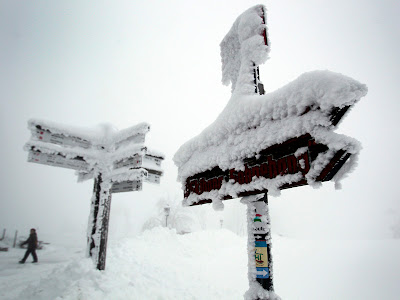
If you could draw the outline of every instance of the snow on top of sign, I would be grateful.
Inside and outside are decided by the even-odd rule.
[[[182,145],[173,158],[174,162],[178,167],[178,178],[183,184],[189,176],[213,169],[217,165],[223,170],[234,168],[239,170],[244,168],[242,159],[253,157],[262,150],[290,139],[309,133],[315,138],[316,142],[323,143],[332,149],[343,149],[353,154],[357,154],[361,147],[357,141],[351,138],[332,132],[333,126],[330,119],[330,112],[335,108],[341,108],[352,105],[367,93],[367,87],[355,80],[341,74],[328,71],[315,71],[306,73],[287,85],[269,94],[252,96],[233,94],[227,105],[215,121],[200,134]],[[251,184],[259,184],[264,187],[268,183],[281,180],[279,176],[273,180],[262,178],[256,180]],[[200,196],[214,199],[219,195],[214,195],[216,191],[211,191]],[[238,186],[222,186],[233,193]],[[287,175],[286,180],[297,180]],[[197,202],[197,199],[188,199],[189,202]],[[321,165],[327,158],[321,158]],[[355,163],[356,155],[351,159]],[[309,179],[312,183],[312,174]]]
[[[51,133],[80,138],[88,141],[95,145],[102,145],[106,144],[117,143],[137,134],[146,134],[150,129],[150,124],[143,122],[131,127],[120,130],[108,123],[103,123],[91,128],[83,128],[75,126],[67,125],[45,120],[35,119],[30,119],[28,122],[28,128],[31,130],[35,130],[39,128],[45,130],[49,130]]]
[[[159,150],[152,149],[147,147],[146,154],[147,154],[154,157],[161,159],[165,159],[165,155],[161,152],[157,151]]]
[[[120,168],[115,170],[107,176],[105,176],[105,180],[109,179],[113,182],[136,181],[143,181],[148,176],[148,172],[147,170],[143,168],[133,169],[124,168]]]
[[[109,158],[113,161],[117,161],[123,159],[124,159],[138,155],[142,156],[146,154],[148,151],[147,147],[143,145],[139,144],[134,144],[121,148],[116,151],[112,153],[110,153],[111,157]]]
[[[256,66],[264,63],[269,58],[268,54],[270,50],[269,46],[265,45],[263,32],[267,33],[267,27],[262,17],[266,18],[266,8],[262,5],[256,5],[240,15],[233,24],[230,30],[220,43],[222,66],[222,80],[223,84],[228,85],[232,82],[232,91],[242,94],[254,93],[253,76],[252,71],[254,67],[253,62]],[[267,42],[268,45],[271,43]]]
[[[136,155],[144,156],[145,154],[164,160],[166,156],[162,153],[158,151],[144,146],[139,144],[133,144],[119,149],[118,149],[113,153],[111,155],[111,159],[114,161],[118,161],[118,160],[127,158],[132,157]]]
[[[87,163],[91,164],[95,163],[96,154],[95,151],[87,149],[65,148],[60,147],[60,146],[48,143],[41,142],[39,141],[31,140],[24,145],[24,151],[29,151],[33,150],[48,154],[56,154],[54,155],[60,154],[67,158],[71,158],[82,157]]]

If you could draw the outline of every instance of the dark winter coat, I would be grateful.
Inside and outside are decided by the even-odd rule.
[[[37,247],[38,240],[37,239],[37,234],[35,233],[31,233],[29,237],[26,241],[21,244],[22,245],[28,244],[28,249],[36,249]]]

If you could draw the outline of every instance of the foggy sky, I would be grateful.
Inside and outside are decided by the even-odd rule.
[[[40,232],[51,234],[83,232],[86,228],[93,182],[77,183],[73,170],[27,163],[27,153],[21,149],[30,136],[27,126],[28,118],[39,118],[75,126],[90,127],[107,121],[122,129],[144,121],[152,125],[145,144],[166,154],[163,166],[165,173],[160,186],[144,184],[143,191],[113,195],[111,214],[112,232],[137,233],[160,197],[183,198],[180,184],[176,182],[177,170],[172,161],[172,156],[182,144],[212,123],[225,106],[230,96],[230,87],[221,85],[221,66],[219,44],[239,14],[260,1],[181,1],[0,1],[0,74],[1,95],[0,108],[1,168],[0,229],[27,231],[31,227],[39,228]],[[267,92],[271,92],[308,71],[326,69],[347,75],[367,85],[370,91],[350,112],[336,131],[360,140],[363,146],[357,169],[344,180],[342,190],[335,191],[332,183],[326,183],[319,189],[304,187],[283,191],[280,197],[270,200],[274,228],[284,234],[296,236],[321,236],[351,238],[386,238],[391,236],[390,225],[400,221],[400,208],[397,187],[397,148],[400,143],[398,131],[399,125],[400,29],[398,1],[328,1],[307,0],[303,1],[267,1],[267,22],[271,44],[270,59],[260,68],[262,80]]]

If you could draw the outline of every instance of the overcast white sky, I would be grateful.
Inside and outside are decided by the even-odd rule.
[[[261,67],[261,78],[268,92],[281,87],[304,72],[321,69],[339,72],[367,84],[370,93],[353,108],[337,131],[356,138],[364,144],[358,167],[343,183],[343,189],[337,192],[329,182],[317,190],[307,187],[283,191],[281,196],[270,200],[274,228],[288,235],[357,238],[390,236],[390,223],[400,222],[399,194],[397,188],[399,134],[400,22],[400,2],[393,0],[283,1],[231,1],[22,1],[0,0],[0,140],[0,189],[0,229],[27,231],[31,227],[38,227],[43,234],[82,232],[86,230],[93,182],[77,183],[72,170],[27,163],[27,154],[21,149],[30,136],[27,126],[28,118],[39,118],[76,126],[91,127],[103,122],[109,122],[122,129],[144,121],[152,125],[146,144],[166,154],[164,165],[165,175],[160,186],[145,184],[143,192],[134,192],[114,195],[111,212],[112,234],[121,231],[136,233],[145,219],[150,215],[159,197],[182,197],[172,156],[181,145],[213,122],[230,98],[230,87],[221,85],[221,67],[219,44],[238,15],[248,8],[259,3],[266,4],[268,11],[267,20],[271,45],[270,60]]]

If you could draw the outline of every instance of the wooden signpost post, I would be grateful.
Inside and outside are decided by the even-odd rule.
[[[50,123],[34,120],[30,120],[28,124],[32,134],[30,141],[24,146],[28,153],[28,162],[48,165],[76,170],[78,181],[94,179],[94,186],[89,219],[87,245],[87,255],[92,257],[97,269],[105,270],[109,218],[110,214],[111,196],[114,193],[141,191],[143,181],[159,184],[162,175],[161,164],[164,155],[150,151],[144,146],[145,136],[150,128],[148,124],[143,123],[109,135],[93,136]]]
[[[320,73],[310,74],[283,90],[271,96],[253,96],[264,94],[264,87],[260,81],[258,65],[246,56],[254,44],[256,48],[255,60],[262,56],[262,49],[269,52],[265,18],[265,8],[259,4],[240,15],[220,45],[223,65],[223,82],[232,84],[233,90],[229,108],[223,111],[215,122],[200,135],[182,146],[175,155],[174,160],[179,169],[178,175],[182,182],[184,191],[184,205],[189,206],[211,203],[218,204],[222,200],[243,197],[241,202],[247,204],[249,251],[249,282],[250,288],[246,294],[246,299],[280,299],[274,292],[271,247],[270,221],[267,196],[270,189],[280,190],[307,185],[316,185],[333,179],[345,164],[349,168],[353,165],[352,154],[358,154],[358,143],[352,139],[332,133],[332,132],[351,106],[366,94],[366,87],[342,75]],[[246,100],[258,104],[257,109],[252,110],[246,107]],[[241,117],[245,111],[252,111],[253,115]],[[318,87],[314,89],[307,85],[311,82]],[[234,118],[243,117],[236,125]],[[262,106],[262,101],[273,101]],[[260,114],[263,109],[269,113]],[[227,121],[231,122],[221,130]],[[213,136],[219,136],[220,140],[216,140]],[[234,105],[239,105],[237,112]],[[338,101],[334,97],[342,97]]]

